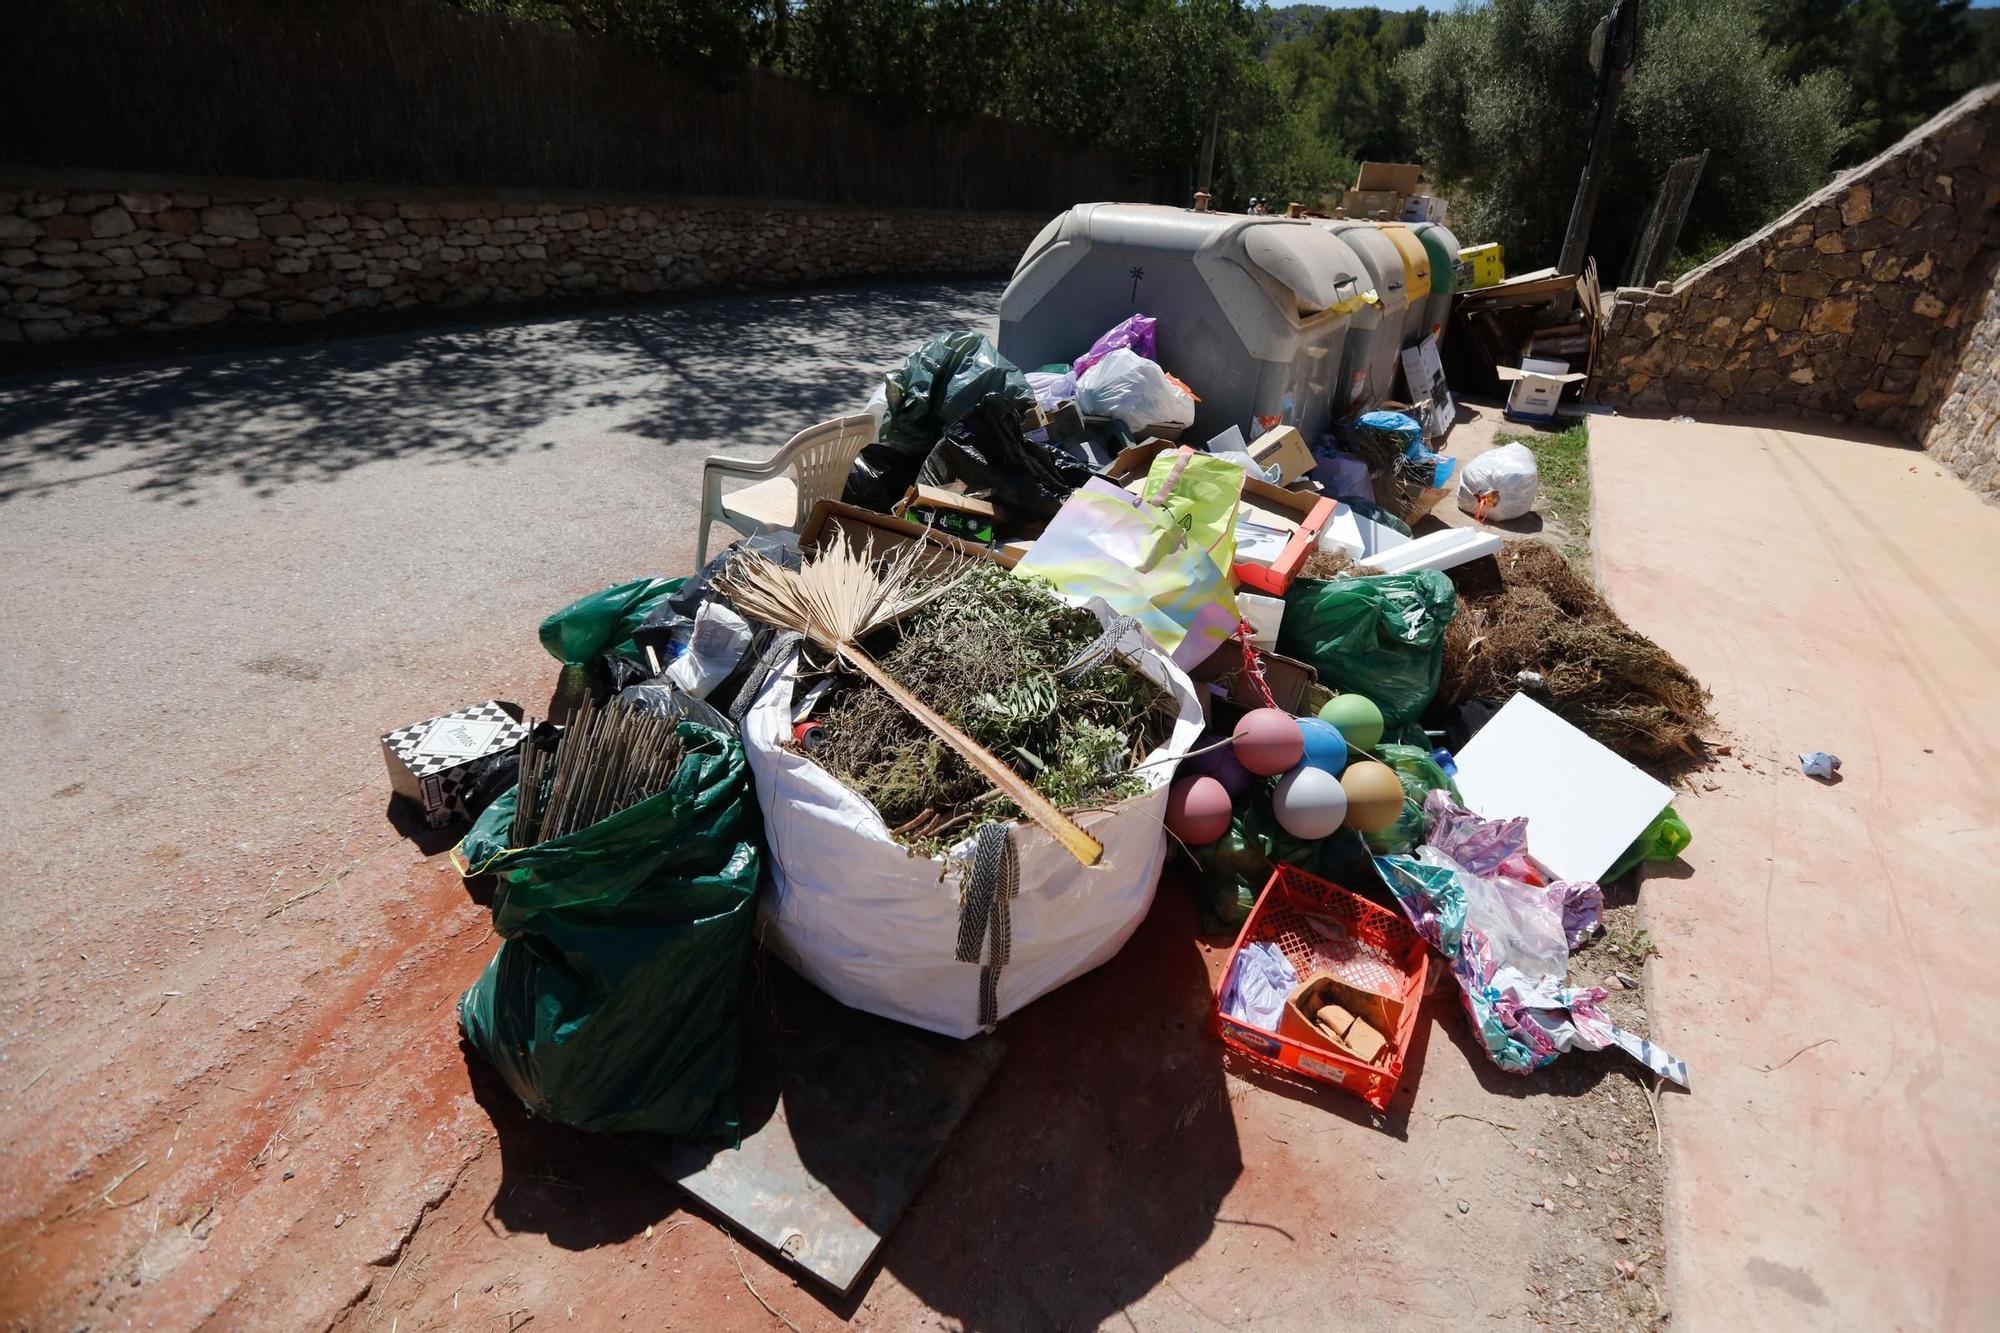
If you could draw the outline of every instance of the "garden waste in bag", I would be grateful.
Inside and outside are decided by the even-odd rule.
[[[683,720],[677,729],[686,750],[668,789],[580,830],[528,848],[507,848],[518,788],[508,791],[491,805],[452,855],[462,874],[495,874],[494,929],[504,940],[485,972],[460,1000],[459,1019],[466,1039],[536,1114],[577,1129],[716,1137],[734,1132],[742,996],[764,853],[758,812],[742,745],[719,731]]]
[[[607,670],[613,690],[654,674],[635,635],[651,614],[687,582],[686,578],[642,578],[590,593],[544,619],[539,628],[539,641],[564,667],[557,686],[557,699],[575,702],[594,668],[601,665]]]

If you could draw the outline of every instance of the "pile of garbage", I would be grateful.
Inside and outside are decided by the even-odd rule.
[[[1398,1085],[1431,966],[1447,967],[1478,1043],[1497,1067],[1524,1075],[1573,1047],[1621,1047],[1663,1076],[1685,1080],[1678,1062],[1606,1019],[1602,991],[1568,985],[1568,953],[1599,927],[1604,881],[1687,845],[1668,787],[1633,764],[1689,753],[1707,720],[1700,684],[1606,609],[1552,548],[1467,529],[1411,531],[1458,478],[1418,416],[1374,408],[1312,425],[1246,421],[1197,444],[1183,441],[1201,392],[1155,360],[1162,322],[1135,314],[1080,346],[1075,361],[1023,371],[972,330],[933,337],[885,377],[868,409],[879,426],[844,481],[791,531],[766,527],[686,578],[641,578],[607,587],[549,616],[539,637],[562,667],[549,720],[494,700],[384,737],[392,777],[432,824],[473,821],[452,857],[467,877],[490,876],[498,953],[459,1007],[464,1036],[537,1114],[596,1131],[730,1135],[745,973],[759,945],[839,1002],[953,1037],[971,1037],[1116,954],[1149,910],[1163,874],[1192,888],[1208,929],[1237,936],[1212,1012],[1213,1034],[1237,1055],[1386,1104]],[[1519,469],[1503,459],[1462,505],[1521,504]]]

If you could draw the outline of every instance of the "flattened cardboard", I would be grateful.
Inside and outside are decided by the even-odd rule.
[[[1355,188],[1359,190],[1388,191],[1405,196],[1420,193],[1424,169],[1420,164],[1400,163],[1363,162],[1359,164]]]

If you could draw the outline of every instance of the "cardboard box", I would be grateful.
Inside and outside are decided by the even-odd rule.
[[[1388,191],[1402,196],[1421,193],[1424,171],[1420,164],[1367,162],[1359,163],[1355,189],[1367,191]]]
[[[1448,201],[1432,195],[1420,195],[1409,196],[1405,201],[1400,220],[1409,223],[1425,223],[1444,224],[1448,213]]]
[[[1219,698],[1247,711],[1267,705],[1242,670],[1242,646],[1233,638],[1225,641],[1189,675],[1203,699],[1206,713],[1211,700]],[[1265,684],[1278,708],[1298,715],[1303,709],[1307,687],[1317,683],[1317,671],[1309,664],[1272,652],[1261,652],[1260,658]]]
[[[1316,545],[1319,535],[1336,513],[1337,501],[1319,494],[1295,492],[1245,476],[1238,512],[1238,553],[1230,572],[1240,585],[1281,597]],[[1135,493],[1140,492],[1155,457],[1165,450],[1179,448],[1194,452],[1193,448],[1155,437],[1123,451],[1098,475]]]
[[[460,797],[472,764],[488,756],[515,748],[528,733],[519,706],[494,699],[389,732],[380,738],[393,792],[416,804],[429,828],[440,828],[468,817]]]
[[[999,551],[913,522],[831,500],[817,501],[800,533],[801,550],[812,553],[841,535],[858,547],[872,541],[877,551],[886,551],[914,540],[927,540],[973,558],[990,559],[1011,570],[1018,562],[1020,555],[1003,550]]]
[[[1279,426],[1267,431],[1249,444],[1247,451],[1258,464],[1265,467],[1276,466],[1280,472],[1280,485],[1290,486],[1311,472],[1318,462],[1300,432],[1293,426]]]
[[[935,531],[982,544],[991,542],[996,511],[992,502],[939,487],[919,484],[911,486],[894,510],[892,516],[919,523]]]
[[[1456,277],[1455,290],[1469,290],[1497,285],[1505,279],[1502,249],[1498,242],[1491,242],[1462,248],[1459,257],[1459,273]]]
[[[1395,1034],[1402,1009],[1400,1002],[1349,985],[1323,971],[1304,979],[1289,995],[1279,1021],[1278,1035],[1308,1046],[1341,1053],[1372,1065],[1390,1047],[1386,1034]],[[1333,1009],[1344,1022],[1333,1032],[1317,1021],[1322,1010]]]
[[[1352,189],[1346,192],[1341,201],[1341,207],[1353,218],[1370,219],[1380,214],[1392,219],[1400,217],[1404,204],[1404,195],[1397,191]]]
[[[1500,380],[1514,382],[1503,414],[1510,419],[1535,424],[1549,424],[1554,421],[1558,403],[1567,386],[1588,378],[1584,373],[1570,371],[1567,361],[1524,358],[1520,367],[1497,367]]]
[[[1438,335],[1433,333],[1416,345],[1400,351],[1400,363],[1407,393],[1413,403],[1422,402],[1428,404],[1428,410],[1418,414],[1427,440],[1436,441],[1448,433],[1455,420],[1455,405],[1443,370],[1438,347]]]

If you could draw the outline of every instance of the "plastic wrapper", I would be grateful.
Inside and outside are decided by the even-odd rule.
[[[1089,350],[1072,364],[1072,373],[1081,376],[1115,350],[1128,349],[1149,360],[1157,360],[1156,345],[1156,319],[1142,314],[1135,314],[1098,337]]]
[[[1153,425],[1181,429],[1194,423],[1196,399],[1188,387],[1172,377],[1156,363],[1124,347],[1111,352],[1079,377],[1077,402],[1086,414],[1110,417],[1135,433]]]
[[[1517,441],[1480,454],[1465,465],[1460,476],[1456,501],[1459,509],[1484,521],[1491,520],[1504,521],[1522,517],[1532,510],[1540,489],[1535,454],[1524,444]]]

